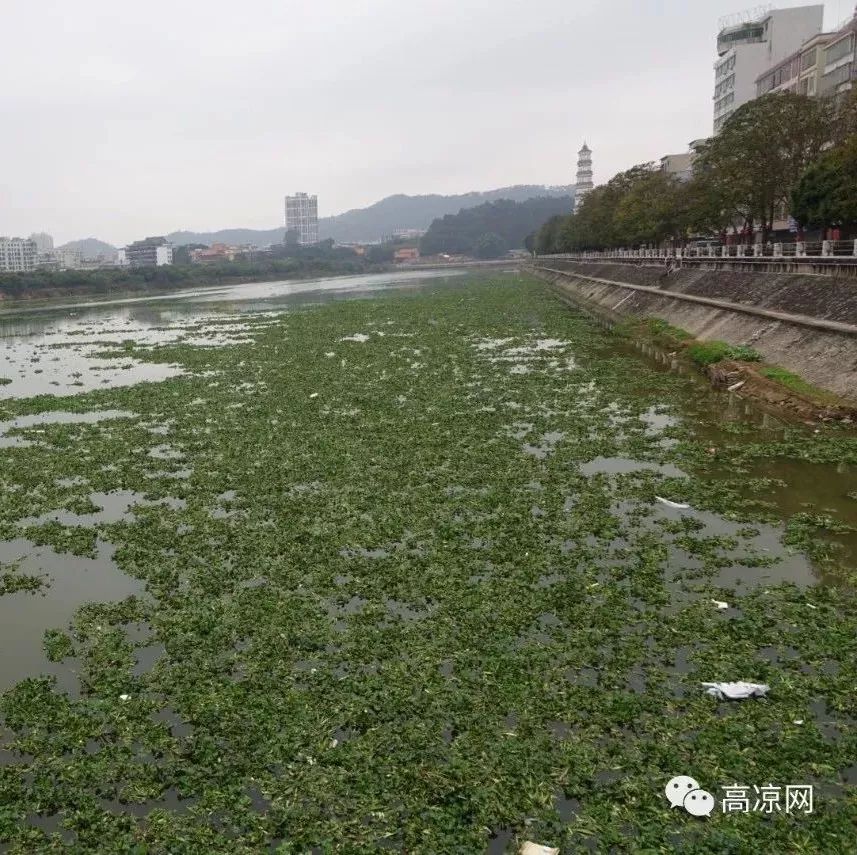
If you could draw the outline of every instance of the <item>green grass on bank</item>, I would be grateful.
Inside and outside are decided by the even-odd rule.
[[[749,346],[733,346],[719,340],[696,342],[688,346],[687,351],[692,361],[701,366],[708,366],[724,360],[731,360],[751,362],[758,362],[761,358],[760,354]]]
[[[785,369],[775,365],[765,365],[759,368],[759,373],[768,378],[800,394],[813,398],[834,403],[839,401],[837,396],[810,383],[799,376]]]

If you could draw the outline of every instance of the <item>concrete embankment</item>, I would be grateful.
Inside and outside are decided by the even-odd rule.
[[[534,275],[552,282],[564,295],[578,305],[614,319],[655,317],[681,328],[703,341],[720,340],[732,345],[748,345],[759,351],[767,362],[779,365],[821,388],[857,401],[857,281],[817,275],[683,269],[666,272],[664,266],[576,261],[550,258],[536,261],[533,268]]]

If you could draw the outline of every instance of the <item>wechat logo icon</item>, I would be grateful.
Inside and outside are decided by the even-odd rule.
[[[682,807],[690,814],[697,817],[710,816],[714,808],[715,802],[712,794],[700,788],[699,784],[692,776],[675,776],[667,783],[664,792],[672,807]]]

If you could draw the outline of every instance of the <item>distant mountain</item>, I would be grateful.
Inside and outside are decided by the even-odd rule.
[[[396,229],[427,229],[435,219],[450,214],[456,214],[461,210],[502,199],[520,202],[536,197],[553,196],[568,196],[571,191],[570,187],[546,187],[539,185],[519,185],[487,191],[448,196],[438,195],[411,196],[400,194],[388,197],[366,208],[352,210],[334,217],[319,220],[319,234],[322,239],[331,237],[340,242],[353,242],[377,240],[382,237],[391,235]]]
[[[222,243],[230,245],[244,245],[249,244],[263,247],[276,243],[280,243],[284,240],[285,226],[269,230],[257,230],[240,228],[198,233],[184,230],[170,233],[165,237],[176,246],[198,243],[209,245],[216,243]]]
[[[109,257],[115,255],[117,251],[116,247],[95,238],[90,237],[85,239],[75,240],[62,245],[59,249],[70,249],[80,251],[83,259],[93,259],[101,255]]]
[[[504,199],[519,202],[538,197],[566,197],[573,193],[573,186],[546,187],[541,185],[517,185],[488,191],[446,196],[436,194],[417,196],[399,194],[388,197],[366,208],[351,210],[336,216],[319,219],[319,236],[322,240],[330,238],[343,243],[376,241],[391,234],[398,229],[427,229],[435,219],[486,203]],[[253,244],[263,246],[283,241],[284,227],[268,230],[232,229],[200,233],[188,231],[173,232],[166,237],[176,245],[199,243]]]

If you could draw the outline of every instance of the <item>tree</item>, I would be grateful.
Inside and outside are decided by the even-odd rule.
[[[520,203],[505,199],[461,210],[458,214],[445,216],[434,220],[420,242],[420,250],[423,255],[432,255],[442,253],[476,255],[477,242],[486,234],[495,234],[503,240],[504,249],[521,247],[528,234],[536,230],[550,217],[571,211],[572,203],[570,197],[536,197]]]
[[[197,249],[207,249],[208,245],[200,243],[189,243],[191,244],[182,245],[175,247],[173,253],[173,264],[178,266],[192,264],[191,251]]]
[[[488,232],[481,235],[474,244],[473,251],[475,256],[481,259],[494,259],[499,258],[505,254],[507,247],[506,243],[500,235],[492,232]]]
[[[686,232],[685,217],[680,200],[680,182],[653,164],[646,164],[640,168],[617,206],[614,217],[614,228],[624,239],[625,243],[631,245],[650,244],[659,245],[668,238],[681,239]]]
[[[375,264],[387,263],[393,261],[394,250],[393,246],[389,244],[378,244],[367,247],[366,257],[369,262]]]
[[[843,144],[857,134],[857,89],[852,89],[834,102],[833,108],[834,112],[832,141],[837,145]]]
[[[804,172],[791,198],[793,216],[802,226],[810,228],[827,228],[857,225],[857,154],[857,136],[852,136],[847,142],[826,152]]]
[[[534,247],[537,254],[542,255],[546,255],[555,253],[559,251],[559,232],[566,219],[565,217],[557,215],[547,220],[539,229],[535,234]]]
[[[827,104],[821,101],[792,93],[775,93],[753,100],[742,106],[729,118],[718,135],[711,139],[699,154],[694,168],[716,176],[718,182],[731,188],[729,193],[750,229],[757,223],[761,228],[763,240],[768,241],[779,206],[787,204],[791,192],[801,174],[820,153],[831,137],[834,122]]]

